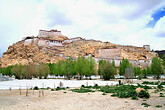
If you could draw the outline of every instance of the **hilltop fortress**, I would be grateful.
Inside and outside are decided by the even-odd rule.
[[[72,57],[73,59],[77,59],[79,55],[85,56],[86,57],[91,56],[95,59],[97,63],[101,60],[106,60],[112,62],[112,60],[115,60],[115,65],[118,67],[123,58],[127,58],[133,65],[134,66],[139,66],[143,68],[145,68],[149,67],[151,63],[151,59],[155,56],[155,52],[150,51],[150,46],[148,45],[144,45],[143,47],[127,46],[119,45],[108,42],[97,41],[92,39],[90,40],[84,39],[80,37],[70,38],[70,39],[62,34],[61,31],[55,30],[45,31],[47,30],[39,30],[39,32],[38,36],[34,37],[35,36],[29,36],[25,37],[20,41],[14,44],[8,48],[7,52],[5,52],[0,60],[0,65],[1,67],[5,67],[13,65],[20,63],[24,65],[29,64],[50,63],[55,63],[61,59],[65,59],[69,57]]]

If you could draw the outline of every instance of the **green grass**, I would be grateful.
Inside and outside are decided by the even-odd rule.
[[[161,81],[155,82],[144,81],[142,84],[153,85],[157,85],[161,83],[159,82]]]
[[[159,108],[163,107],[161,105],[156,105],[155,107]]]
[[[161,92],[159,97],[165,97],[163,93],[162,94]]]
[[[102,95],[108,95],[106,93],[102,93]]]
[[[146,103],[144,103],[140,104],[145,106],[143,107],[149,107],[150,105]]]
[[[92,92],[96,92],[90,89],[85,88],[81,88],[79,89],[71,89],[72,92],[83,93]]]
[[[58,87],[57,86],[56,91],[62,90],[65,90],[65,88],[63,88]]]
[[[146,91],[141,91],[140,93],[136,93],[136,91],[135,91],[137,87],[144,87],[140,85],[139,86],[127,85],[117,85],[115,86],[106,86],[100,87],[99,91],[106,93],[114,93],[110,96],[114,97],[116,96],[120,98],[125,98],[134,97],[131,99],[133,99],[137,100],[136,96],[137,98],[137,96],[141,98],[149,98],[150,96],[150,94]],[[145,89],[148,88],[150,89],[150,87],[148,87],[144,86]]]
[[[134,100],[138,100],[138,97],[136,96],[134,96],[130,99]]]

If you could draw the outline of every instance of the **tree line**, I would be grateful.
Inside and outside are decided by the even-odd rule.
[[[133,67],[133,68],[134,72],[133,70],[134,77],[137,77],[137,75],[139,79],[144,78],[146,78],[147,75],[156,75],[157,78],[159,78],[161,73],[165,73],[165,53],[162,58],[163,59],[158,58],[158,56],[153,57],[151,66],[146,68],[142,69],[139,67],[134,67],[132,65],[129,61],[130,60],[126,59],[123,58],[118,69],[115,66],[115,61],[113,60],[111,64],[109,61],[101,60],[99,62],[98,68],[97,70],[97,65],[94,58],[90,57],[86,58],[82,56],[79,56],[77,60],[73,60],[72,58],[69,58],[65,60],[60,60],[59,62],[55,63],[43,64],[35,65],[33,64],[29,65],[25,65],[17,64],[13,66],[11,66],[0,68],[0,73],[2,73],[4,75],[10,75],[8,76],[16,75],[14,76],[18,79],[31,79],[32,77],[47,78],[48,74],[55,75],[59,75],[64,76],[68,79],[72,78],[73,76],[76,78],[82,79],[83,76],[90,78],[92,74],[93,75],[99,74],[100,75],[104,78],[102,79],[108,80],[114,78],[114,75],[117,75],[118,72],[122,77],[125,73],[125,69],[129,67]]]
[[[47,78],[48,74],[54,75],[58,75],[65,76],[69,79],[73,76],[77,76],[80,79],[82,79],[82,76],[91,77],[91,75],[93,75],[97,73],[97,66],[95,61],[92,57],[86,58],[82,56],[79,56],[77,60],[75,60],[75,61],[71,58],[64,60],[60,60],[59,62],[55,63],[43,64],[35,65],[33,64],[29,65],[25,65],[17,64],[13,66],[11,66],[0,68],[0,73],[4,74],[2,75],[7,75],[12,76],[13,74],[16,78],[17,79],[32,79],[32,77],[39,77],[41,79],[42,77]]]

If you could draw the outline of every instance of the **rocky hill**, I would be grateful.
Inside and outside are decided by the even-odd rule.
[[[66,59],[68,57],[72,57],[76,59],[79,55],[87,56],[91,55],[95,58],[97,62],[101,59],[110,59],[121,60],[122,58],[126,58],[130,60],[131,61],[141,61],[145,62],[151,59],[155,56],[156,52],[151,52],[150,49],[149,45],[146,45],[142,47],[128,46],[119,45],[110,43],[111,42],[104,42],[93,40],[87,40],[80,37],[72,38],[70,39],[60,33],[60,35],[58,35],[60,31],[55,30],[48,31],[40,33],[40,36],[42,33],[42,37],[38,36],[37,37],[31,36],[30,36],[23,38],[23,40],[16,43],[11,46],[9,46],[7,51],[5,52],[0,60],[0,65],[1,67],[5,67],[13,65],[20,63],[24,65],[30,64],[49,63],[55,63],[62,59]]]

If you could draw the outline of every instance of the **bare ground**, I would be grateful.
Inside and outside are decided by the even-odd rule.
[[[0,110],[142,110],[140,109],[147,110],[154,110],[156,109],[161,110],[165,110],[165,97],[159,97],[159,93],[150,93],[154,90],[153,89],[149,91],[151,96],[147,101],[143,101],[143,99],[135,100],[130,99],[132,98],[123,98],[113,97],[109,96],[112,94],[102,95],[102,92],[84,93],[77,93],[70,91],[66,90],[56,91],[44,90],[44,96],[39,97],[39,92],[38,90],[34,91],[33,95],[33,90],[29,90],[29,93],[27,97],[26,94],[26,90],[22,90],[22,94],[20,96],[20,91],[18,90],[10,90],[12,91],[6,90],[0,90]],[[145,106],[140,104],[145,103],[152,105],[148,107],[143,107]],[[161,105],[162,107],[163,108],[158,108],[154,107],[157,105]]]

